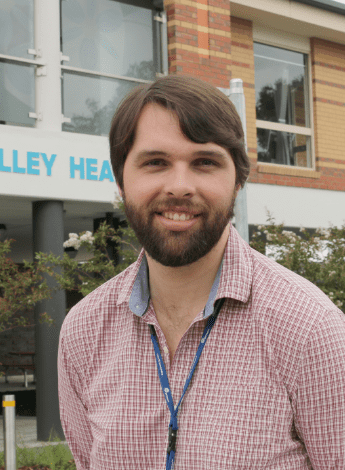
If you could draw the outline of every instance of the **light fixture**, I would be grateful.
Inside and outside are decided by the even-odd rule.
[[[7,229],[5,224],[0,224],[0,242],[2,242],[6,240],[7,233]]]

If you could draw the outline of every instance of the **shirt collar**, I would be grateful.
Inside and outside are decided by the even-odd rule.
[[[235,228],[230,222],[230,231],[224,254],[211,290],[204,312],[204,319],[212,314],[215,301],[221,298],[227,297],[236,299],[242,302],[248,302],[251,289],[253,274],[253,265],[250,246],[242,239]],[[148,275],[149,273],[147,259],[143,248],[138,257],[137,261],[126,269],[128,277],[124,283],[124,287],[118,296],[117,305],[127,302],[131,311],[138,316],[142,317],[148,309],[150,301],[149,279]]]

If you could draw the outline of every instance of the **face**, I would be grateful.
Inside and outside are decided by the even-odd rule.
[[[213,143],[197,144],[186,138],[181,132],[178,119],[175,114],[156,104],[149,104],[144,107],[138,122],[135,142],[125,161],[123,176],[124,192],[118,187],[124,203],[127,220],[135,233],[139,242],[151,258],[164,266],[179,267],[191,264],[208,254],[218,243],[229,222],[234,216],[233,210],[239,186],[235,190],[235,166],[228,151]],[[174,209],[183,208],[198,215],[190,222],[172,222],[157,214],[167,211],[174,213]],[[151,155],[143,155],[143,150],[162,152]],[[211,153],[199,153],[204,151],[221,152],[221,156]]]

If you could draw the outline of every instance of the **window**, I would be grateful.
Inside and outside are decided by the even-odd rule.
[[[312,168],[312,160],[311,143],[312,131],[310,121],[308,74],[308,55],[301,53],[258,43],[254,43],[255,79],[257,143],[258,149],[258,161],[262,162],[308,168]]]
[[[112,118],[119,103],[130,90],[142,83],[149,83],[156,79],[157,72],[161,72],[157,38],[160,34],[160,26],[157,22],[161,21],[157,11],[153,10],[151,1],[139,0],[136,5],[134,0],[128,0],[124,3],[111,0],[61,0],[61,15],[62,79],[62,105],[64,120],[62,130],[72,132],[99,135],[108,135]]]
[[[6,124],[28,126],[35,126],[35,78],[35,68],[41,63],[34,58],[38,55],[34,48],[34,0],[1,0],[0,29],[0,124]]]

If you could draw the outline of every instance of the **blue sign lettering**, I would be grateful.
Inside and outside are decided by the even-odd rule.
[[[30,174],[38,175],[40,174],[40,170],[38,169],[33,169],[34,166],[39,166],[39,160],[38,162],[39,154],[38,152],[27,152],[27,173]]]
[[[5,166],[4,164],[3,149],[0,149],[0,171],[5,172],[11,172],[11,167]]]
[[[92,175],[92,173],[97,172],[97,159],[92,159],[88,158],[86,159],[87,175],[87,180],[96,180],[97,182],[97,175]]]
[[[110,182],[114,182],[114,178],[112,174],[109,162],[110,161],[104,160],[102,166],[101,172],[100,174],[99,181],[103,181],[105,179],[109,179]]]
[[[111,170],[110,164],[108,160],[103,160],[102,165],[99,178],[98,179],[97,172],[98,171],[97,164],[99,163],[97,159],[85,158],[87,159],[81,158],[79,159],[79,163],[76,163],[75,159],[72,155],[70,158],[70,178],[75,179],[76,171],[80,171],[80,179],[85,179],[85,159],[86,161],[86,179],[89,180],[98,181],[96,180],[102,181],[105,179],[109,179],[110,183],[115,181]]]
[[[46,166],[47,170],[47,176],[51,176],[51,171],[52,167],[57,155],[56,154],[52,154],[50,160],[47,157],[45,153],[41,153],[41,155]]]
[[[76,170],[80,172],[80,179],[85,179],[85,173],[84,162],[84,158],[80,158],[80,162],[79,165],[75,163],[74,158],[75,157],[70,157],[70,178],[75,178],[75,172]]]
[[[14,173],[18,173],[25,174],[26,170],[25,168],[22,168],[18,166],[18,152],[17,150],[13,150],[13,171]]]
[[[40,175],[40,170],[33,167],[39,167],[40,163],[39,157],[41,156],[46,167],[47,172],[47,176],[51,176],[52,172],[52,168],[54,163],[57,156],[56,154],[51,155],[50,160],[45,153],[33,152],[27,152],[27,168],[20,167],[18,161],[18,151],[13,149],[12,154],[12,167],[4,165],[4,154],[3,149],[0,149],[0,172],[11,172],[21,174],[25,174],[25,173],[33,175]]]
[[[12,166],[8,165],[9,161],[7,161],[5,165],[4,154],[4,149],[0,149],[0,172],[15,173],[19,174],[40,175],[40,164],[42,160],[46,169],[47,176],[52,176],[52,172],[53,166],[57,157],[57,154],[51,154],[50,158],[46,153],[28,151],[26,155],[26,168],[19,165],[18,150],[12,150]],[[85,169],[86,171],[86,179],[93,181],[103,181],[107,179],[111,182],[115,181],[111,168],[109,160],[100,161],[94,158],[79,158],[79,162],[74,156],[70,156],[70,178],[75,179],[76,175],[76,172],[79,172],[79,179],[84,180],[85,178]],[[98,174],[99,169],[98,164],[102,164],[99,175]]]

